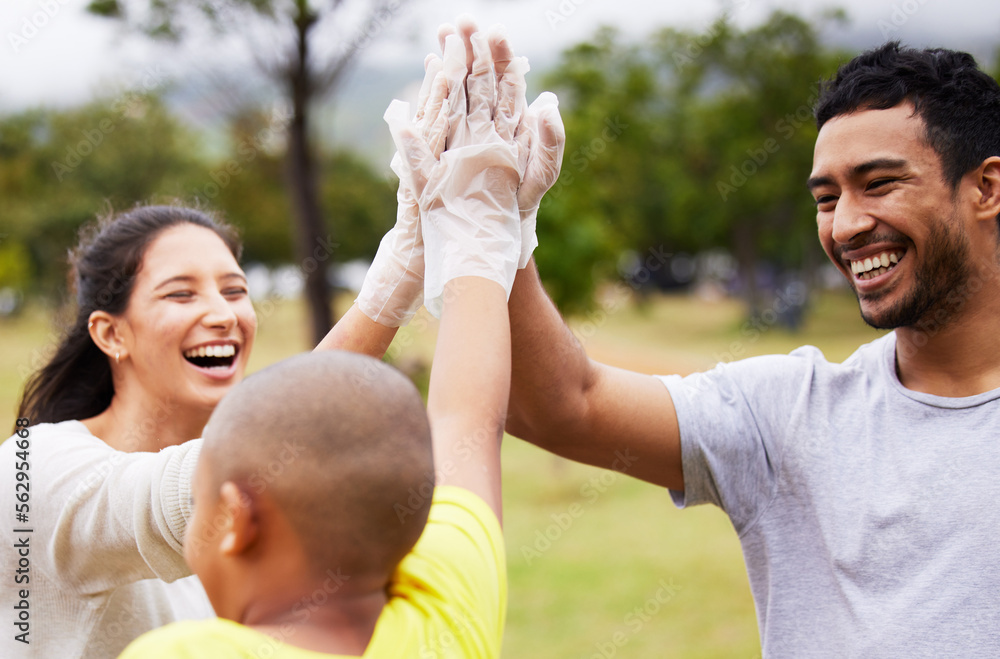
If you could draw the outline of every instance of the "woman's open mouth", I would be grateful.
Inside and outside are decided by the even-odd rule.
[[[232,367],[240,350],[233,344],[216,344],[214,345],[204,345],[183,352],[183,356],[190,363],[200,368],[226,370]]]

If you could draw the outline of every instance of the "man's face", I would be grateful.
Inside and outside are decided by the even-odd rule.
[[[884,329],[913,326],[943,308],[950,292],[959,290],[968,279],[970,251],[966,225],[968,220],[943,174],[939,156],[924,139],[924,124],[908,102],[887,110],[865,110],[832,118],[822,127],[817,138],[809,187],[816,201],[819,238],[829,258],[848,279],[858,298],[862,317],[870,325]]]

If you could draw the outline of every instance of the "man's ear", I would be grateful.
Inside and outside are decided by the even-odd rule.
[[[977,219],[995,221],[1000,212],[1000,157],[993,156],[983,161],[977,171],[977,195],[975,199],[975,210]]]
[[[226,517],[226,526],[219,547],[221,553],[228,556],[237,556],[247,551],[256,541],[259,531],[257,507],[253,499],[236,484],[231,481],[225,481],[220,488],[220,504]]]
[[[128,356],[119,319],[104,311],[98,310],[90,314],[88,324],[88,330],[92,339],[99,349],[110,358],[119,363]]]

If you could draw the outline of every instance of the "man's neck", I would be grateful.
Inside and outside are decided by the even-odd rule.
[[[974,309],[966,309],[961,318],[941,326],[909,327],[896,329],[896,364],[897,374],[903,386],[915,391],[947,397],[967,397],[1000,388],[1000,310],[992,300]]]

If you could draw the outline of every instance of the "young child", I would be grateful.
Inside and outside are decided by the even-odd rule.
[[[219,619],[174,623],[136,639],[121,656],[125,658],[189,657],[269,657],[290,659],[323,656],[498,657],[506,605],[505,557],[498,515],[498,448],[509,375],[509,339],[505,343],[506,305],[500,287],[483,279],[468,280],[453,304],[445,304],[441,336],[466,337],[436,359],[431,391],[436,451],[452,459],[439,462],[436,487],[431,432],[419,392],[398,371],[370,357],[344,352],[312,353],[291,358],[249,377],[219,404],[207,426],[194,484],[194,510],[185,544],[185,558],[201,580]],[[494,317],[489,333],[462,330],[473,308]]]
[[[494,69],[490,43],[467,30],[448,36],[435,90],[447,89],[446,101],[435,95],[433,125],[448,131],[448,151],[442,156],[445,139],[432,139],[397,117],[389,122],[402,157],[405,180],[420,211],[426,257],[424,298],[442,316],[425,415],[418,392],[401,374],[373,358],[344,352],[313,353],[289,359],[247,378],[218,405],[208,423],[194,483],[194,509],[185,543],[185,558],[201,580],[219,618],[213,620],[175,623],[141,636],[120,656],[125,659],[171,657],[308,659],[330,656],[406,657],[499,657],[506,606],[505,554],[500,523],[500,447],[509,393],[511,355],[507,300],[522,250],[518,190],[524,171],[514,134],[523,100],[525,61]],[[466,71],[466,51],[474,53],[473,67]],[[363,350],[363,342],[340,342]]]

